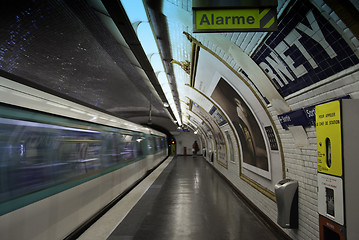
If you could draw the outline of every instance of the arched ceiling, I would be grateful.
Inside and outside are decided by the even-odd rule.
[[[1,44],[1,73],[8,78],[30,85],[122,118],[142,124],[150,123],[174,132],[180,124],[192,125],[188,121],[190,100],[197,98],[193,94],[193,88],[200,89],[199,83],[206,85],[206,69],[216,59],[232,72],[238,80],[249,86],[263,106],[271,106],[279,114],[291,110],[286,100],[291,93],[300,90],[281,89],[282,85],[294,80],[285,78],[275,83],[276,78],[286,73],[274,75],[265,60],[260,64],[262,56],[258,56],[258,50],[268,46],[267,55],[273,59],[287,50],[271,49],[267,42],[275,35],[270,32],[193,33],[193,25],[192,0],[122,0],[95,0],[67,1],[51,0],[49,1],[26,1],[22,4],[6,1],[7,11],[2,15]],[[290,36],[300,32],[301,36],[309,35],[308,31],[316,30],[310,19],[316,18],[308,13],[301,24],[285,27],[290,30]],[[277,17],[280,22],[287,18],[287,14],[298,1],[278,0]],[[333,11],[322,1],[307,1],[307,5],[311,4],[324,16],[331,16]],[[291,69],[289,76],[294,76],[301,67],[290,63],[293,56],[284,60]],[[300,49],[299,41],[290,43],[287,36],[278,46],[285,47],[295,45]],[[201,58],[203,51],[210,53],[210,58]],[[352,41],[350,48],[355,49],[359,43]],[[316,66],[314,60],[307,59],[309,64]],[[213,66],[209,72],[215,72],[217,66]],[[195,77],[197,73],[202,74],[200,79]],[[357,34],[353,26],[353,34]],[[358,49],[354,52],[358,57]]]
[[[202,69],[221,69],[218,65],[210,65],[213,58],[219,59],[227,68],[236,73],[238,81],[242,81],[251,86],[251,90],[260,100],[264,106],[271,106],[279,114],[292,110],[285,99],[288,95],[315,83],[315,79],[309,83],[291,87],[296,90],[281,89],[281,85],[285,85],[291,81],[296,82],[302,81],[299,76],[309,69],[293,61],[306,54],[305,46],[301,43],[303,38],[321,38],[322,33],[317,23],[320,19],[316,20],[311,8],[324,16],[335,15],[332,9],[322,1],[309,1],[302,4],[296,1],[280,0],[277,6],[277,18],[282,28],[279,33],[265,32],[237,32],[215,33],[193,33],[193,22],[192,1],[162,1],[148,0],[143,2],[146,9],[149,21],[153,28],[163,60],[164,65],[170,69],[167,73],[171,78],[170,85],[174,92],[175,100],[181,104],[180,110],[182,121],[189,125],[187,119],[190,114],[189,99],[194,99],[189,88],[201,90],[201,86],[196,82],[202,81],[203,85],[209,85],[214,71],[208,71]],[[266,51],[275,64],[284,61],[290,72],[282,79],[275,82],[274,74],[271,75],[269,64],[264,61],[259,65],[260,59],[257,55],[264,49],[263,45],[267,46],[267,40],[281,34],[289,34],[286,38],[273,49],[269,47]],[[302,11],[302,20],[298,20],[297,26],[293,25],[287,26],[286,22],[291,19],[289,12],[296,12],[295,8]],[[206,58],[202,58],[199,64],[198,49],[206,50],[212,54]],[[286,74],[280,65],[276,66],[272,65],[273,71],[277,71],[276,76],[281,76]],[[283,54],[291,46],[299,47],[300,53]],[[307,62],[317,61],[320,57],[315,60],[306,56]],[[135,4],[135,1],[121,1],[125,4]],[[320,43],[321,51],[328,48]],[[296,40],[286,40],[294,36],[298,35]],[[352,44],[351,49],[356,49],[358,46]],[[202,76],[197,75],[202,72],[208,73]],[[285,46],[285,50],[279,50]],[[176,60],[170,62],[170,58]],[[309,37],[314,34],[318,36]],[[327,17],[330,22],[331,17]],[[355,54],[358,56],[358,50]],[[224,74],[225,70],[220,73]]]

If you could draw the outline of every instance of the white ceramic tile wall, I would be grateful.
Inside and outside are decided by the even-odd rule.
[[[278,120],[276,111],[269,105],[268,110],[274,121],[279,133],[283,148],[286,177],[299,181],[299,226],[298,230],[284,230],[288,235],[294,239],[319,239],[318,224],[317,201],[317,181],[316,136],[315,127],[311,127],[305,128],[309,142],[309,146],[300,148],[296,147],[290,132],[282,128]],[[355,66],[350,69],[346,70],[301,91],[286,97],[286,100],[293,110],[303,107],[312,105],[337,97],[349,94],[353,98],[359,98],[359,66]],[[214,166],[225,176],[239,189],[274,222],[276,222],[277,212],[276,203],[272,201],[239,177],[239,168],[238,163],[234,164],[229,162],[227,170],[214,161]],[[234,43],[251,56],[262,42],[266,35],[265,33],[224,33],[225,37]],[[321,0],[312,0],[311,2],[316,5],[325,17],[337,25],[337,29],[341,31],[346,39],[357,52],[359,48],[359,42],[334,12]],[[240,66],[215,45],[198,34],[195,37],[211,50],[228,63],[231,67],[239,72],[241,68]],[[277,9],[279,14],[285,13],[284,8],[293,1],[279,0]],[[182,1],[170,1],[188,10],[189,4],[182,4]],[[350,0],[358,8],[357,1]],[[199,99],[202,104],[208,101]]]

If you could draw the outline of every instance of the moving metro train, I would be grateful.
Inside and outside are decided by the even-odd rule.
[[[0,85],[0,230],[3,239],[63,239],[74,231],[79,226],[95,215],[113,200],[124,192],[164,160],[168,156],[166,135],[151,129],[134,124],[94,110],[6,79],[1,78]]]

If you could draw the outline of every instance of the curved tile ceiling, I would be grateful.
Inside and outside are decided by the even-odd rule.
[[[307,84],[290,90],[281,89],[281,84],[286,84],[289,80],[285,78],[276,82],[277,78],[285,75],[291,77],[294,73],[300,77],[300,67],[290,64],[291,59],[286,58],[289,73],[279,73],[275,75],[268,66],[267,59],[275,63],[277,55],[283,57],[280,47],[296,44],[300,47],[296,42],[290,42],[288,37],[272,47],[269,40],[276,38],[276,34],[261,32],[193,33],[192,0],[146,0],[142,1],[124,0],[120,1],[98,0],[62,1],[58,0],[40,1],[35,0],[17,4],[6,0],[7,10],[2,19],[0,68],[4,75],[21,82],[44,89],[122,118],[144,124],[151,122],[174,132],[188,114],[188,99],[191,99],[189,87],[194,85],[196,64],[199,46],[210,51],[239,75],[240,79],[250,85],[266,107],[273,107],[277,114],[291,110],[287,102],[291,94],[325,76],[318,72],[312,79],[305,78]],[[299,32],[304,35],[317,26],[311,24],[318,11],[332,21],[338,21],[330,8],[321,0],[313,1],[308,0],[301,5],[301,9],[309,6],[314,7],[314,13],[303,16],[298,25],[288,26],[291,36]],[[146,24],[150,25],[158,52],[146,52],[146,40],[141,40],[142,29]],[[279,23],[285,21],[286,13],[292,10],[297,1],[279,0],[277,8]],[[359,44],[351,31],[345,31],[347,46],[340,42],[341,47],[358,48]],[[133,15],[125,7],[129,5],[133,5],[135,10],[142,4],[144,8],[140,20],[138,12]],[[349,56],[351,62],[355,64],[358,49],[353,56]],[[266,51],[269,58],[257,53]],[[315,68],[314,60],[307,60]],[[333,61],[343,60],[336,57]],[[338,23],[338,27],[345,25]]]
[[[150,120],[156,125],[175,130],[177,126],[173,122],[175,117],[170,109],[166,108],[164,104],[167,100],[157,80],[155,72],[147,59],[137,38],[131,39],[132,25],[124,25],[124,35],[120,32],[114,22],[103,9],[95,6],[102,5],[100,1],[65,1],[52,0],[48,1],[23,1],[23,4],[18,4],[11,1],[6,2],[7,11],[1,17],[2,26],[0,34],[1,49],[0,56],[0,69],[2,76],[43,90],[124,119],[131,120],[141,124],[148,124]],[[126,41],[133,45],[132,49]]]

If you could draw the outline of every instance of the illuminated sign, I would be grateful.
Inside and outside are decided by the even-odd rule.
[[[194,32],[224,32],[228,31],[232,32],[237,31],[277,31],[276,8],[251,8],[239,9],[233,8],[235,9],[193,9],[194,13]]]

